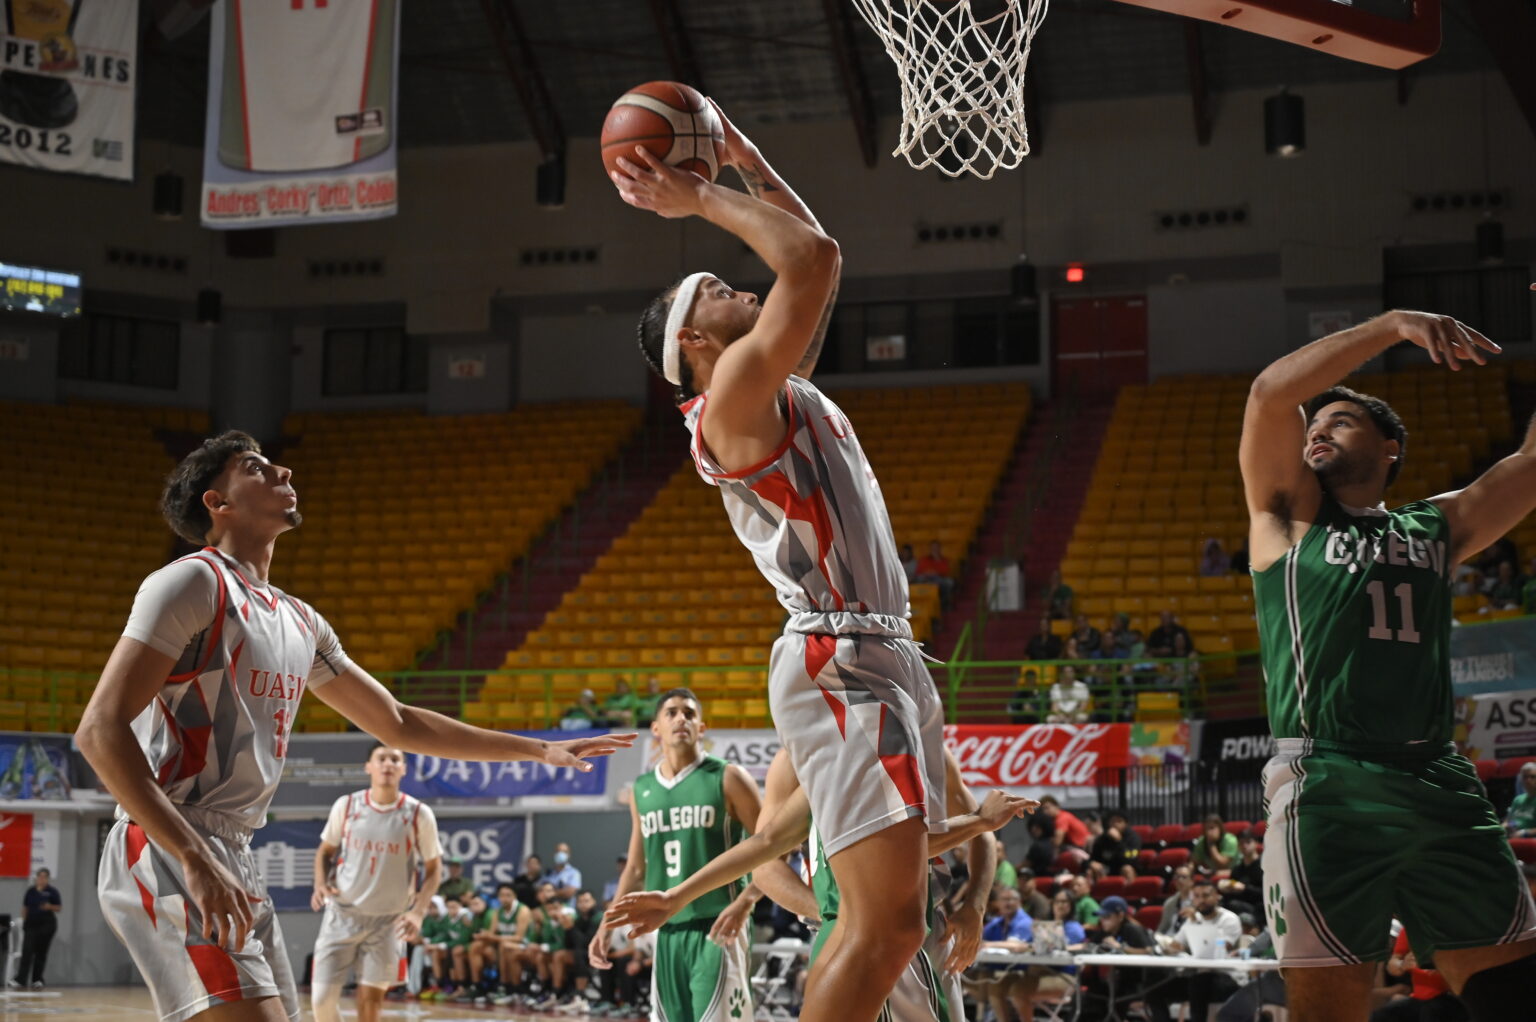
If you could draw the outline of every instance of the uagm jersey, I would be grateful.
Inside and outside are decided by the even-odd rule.
[[[723,782],[728,763],[718,757],[707,755],[672,778],[662,777],[659,768],[641,775],[635,783],[634,798],[644,843],[647,889],[664,891],[699,870],[742,839],[744,830],[728,813]],[[697,898],[669,921],[668,926],[716,918],[742,890],[739,882],[735,882]]]
[[[1430,501],[1417,501],[1393,510],[1347,508],[1325,493],[1317,517],[1301,541],[1270,567],[1253,574],[1270,724],[1277,738],[1308,738],[1358,747],[1388,747],[1421,743],[1445,744],[1451,740],[1453,716],[1449,656],[1451,617],[1451,540],[1445,516]]]
[[[436,822],[432,810],[418,800],[402,793],[393,805],[381,806],[371,800],[369,791],[363,790],[336,800],[320,840],[337,848],[334,883],[340,893],[339,904],[365,915],[385,915],[401,913],[408,908],[415,891],[418,867],[440,855]]]
[[[395,60],[395,0],[230,0],[224,13],[223,106],[220,117],[219,160],[227,166],[245,170],[272,172],[307,171],[345,166],[377,154],[388,146]]]
[[[306,604],[272,587],[251,583],[233,560],[211,547],[180,559],[148,576],[141,586],[123,633],[177,660],[159,693],[131,725],[158,783],[172,803],[228,815],[238,827],[261,827],[281,775],[294,716],[305,688],[326,683],[350,665],[329,623]]]
[[[778,595],[779,602],[792,614],[878,615],[902,620],[909,615],[908,588],[881,490],[848,419],[834,403],[808,381],[792,376],[786,384],[784,403],[787,432],[778,448],[764,461],[741,471],[727,473],[713,459],[699,430],[709,394],[701,395],[681,407],[692,438],[692,454],[701,478],[720,489],[732,527]]]

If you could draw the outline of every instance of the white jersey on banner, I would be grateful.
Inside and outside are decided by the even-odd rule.
[[[226,166],[259,172],[295,172],[348,166],[382,152],[389,144],[394,66],[395,0],[230,0],[224,35],[224,79],[219,158]]]
[[[281,776],[294,717],[305,688],[325,683],[351,666],[329,624],[313,608],[272,586],[255,584],[246,578],[235,561],[210,546],[154,572],[143,581],[123,634],[178,660],[158,694],[131,724],[159,784],[171,802],[222,815],[248,831],[261,826]]]
[[[339,849],[336,859],[334,883],[339,892],[338,904],[371,917],[405,912],[417,888],[417,867],[441,856],[436,822],[432,810],[413,797],[402,793],[392,805],[382,806],[373,802],[367,789],[336,800],[321,835],[321,841]]]

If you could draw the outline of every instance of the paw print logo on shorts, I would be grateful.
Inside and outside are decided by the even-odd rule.
[[[1269,886],[1267,899],[1270,921],[1274,936],[1279,937],[1285,936],[1287,929],[1283,913],[1284,900],[1280,885],[1277,883]]]
[[[729,1013],[732,1019],[741,1019],[746,1011],[748,1006],[746,996],[741,987],[735,987],[732,992],[729,1002]]]

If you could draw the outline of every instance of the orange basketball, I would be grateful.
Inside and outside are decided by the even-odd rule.
[[[615,161],[622,155],[636,161],[635,146],[642,145],[667,164],[696,173],[710,182],[715,180],[724,157],[724,135],[719,119],[712,105],[696,90],[685,84],[667,81],[654,81],[637,86],[627,92],[615,102],[605,119],[601,134],[601,152],[605,167],[610,173],[617,169]]]

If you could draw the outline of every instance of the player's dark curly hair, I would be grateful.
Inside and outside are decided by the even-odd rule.
[[[662,692],[658,697],[655,705],[659,715],[659,710],[670,698],[687,698],[702,708],[702,702],[692,690],[686,687],[677,687]]]
[[[640,319],[637,332],[641,351],[651,369],[659,376],[665,378],[664,364],[665,332],[666,321],[679,286],[688,274],[685,273],[649,302]],[[679,362],[681,382],[675,389],[674,399],[677,404],[683,404],[695,397],[691,367],[683,357]]]
[[[1386,483],[1389,487],[1397,477],[1405,461],[1408,432],[1401,418],[1395,410],[1382,399],[1361,393],[1345,386],[1336,386],[1313,397],[1304,407],[1309,421],[1322,408],[1330,404],[1341,401],[1353,403],[1364,409],[1381,434],[1387,439],[1397,441],[1399,445],[1398,457],[1387,470]]]
[[[202,444],[179,463],[167,479],[160,501],[161,514],[176,534],[195,546],[203,546],[212,527],[211,517],[201,498],[222,472],[232,456],[247,452],[261,453],[260,444],[249,434],[235,429],[204,440]]]

